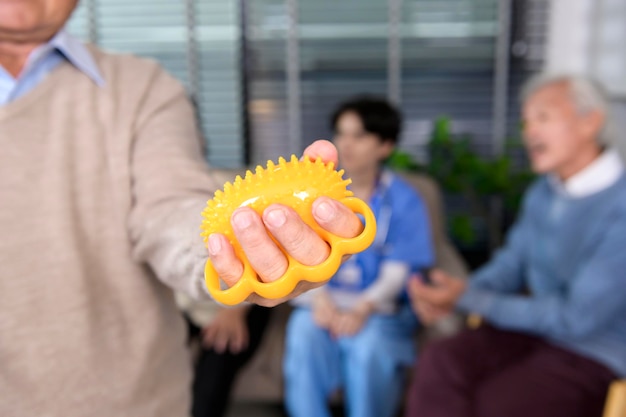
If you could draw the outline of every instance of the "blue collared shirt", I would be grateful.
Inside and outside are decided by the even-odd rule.
[[[65,59],[86,75],[99,86],[104,86],[104,80],[91,54],[82,42],[70,35],[62,29],[48,42],[36,48],[29,56],[24,68],[19,76],[15,78],[0,65],[0,106],[7,104],[26,94],[33,89]]]

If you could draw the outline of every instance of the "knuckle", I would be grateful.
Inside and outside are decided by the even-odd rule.
[[[307,235],[307,231],[304,224],[299,222],[293,222],[290,227],[288,231],[286,230],[281,234],[280,239],[284,246],[290,250],[297,251],[302,249],[308,242],[307,238],[311,237]]]
[[[260,260],[257,271],[263,280],[275,280],[281,277],[285,272],[287,268],[287,263],[285,258],[279,259],[271,258],[267,258]]]

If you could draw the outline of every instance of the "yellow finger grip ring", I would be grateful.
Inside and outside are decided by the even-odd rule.
[[[325,164],[319,159],[312,161],[308,159],[300,161],[293,155],[290,161],[280,158],[277,165],[269,160],[266,168],[257,165],[255,174],[248,170],[244,179],[238,175],[233,184],[226,183],[223,190],[216,191],[213,199],[209,200],[203,212],[202,232],[205,242],[212,233],[223,233],[232,245],[236,255],[244,264],[244,272],[238,282],[228,289],[223,287],[220,279],[209,258],[205,267],[205,280],[207,288],[216,301],[229,305],[234,305],[246,300],[250,294],[255,293],[267,299],[278,299],[289,295],[301,280],[317,283],[329,280],[337,271],[344,255],[358,253],[370,246],[374,239],[376,231],[376,224],[374,216],[367,204],[354,196],[347,188],[351,181],[343,178],[343,170],[335,171],[333,163]],[[235,237],[230,221],[232,214],[238,207],[249,206],[261,215],[268,206],[275,203],[282,204],[293,208],[307,225],[330,245],[330,253],[327,259],[319,265],[309,266],[301,264],[283,250],[288,260],[288,267],[283,276],[272,282],[261,282]],[[365,224],[363,231],[355,238],[343,238],[335,235],[320,227],[314,219],[312,213],[312,204],[319,196],[326,196],[339,201],[364,218]]]

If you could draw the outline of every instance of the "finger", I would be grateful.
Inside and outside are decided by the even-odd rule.
[[[421,316],[425,316],[427,317],[431,315],[432,310],[432,306],[426,302],[421,301],[417,301],[415,304],[416,308]]]
[[[228,350],[233,354],[237,354],[241,352],[241,341],[237,333],[234,333],[228,343]]]
[[[345,332],[346,336],[352,336],[356,334],[358,326],[357,321],[351,318],[347,321]]]
[[[314,319],[317,325],[320,327],[328,329],[333,321],[334,312],[329,309],[321,307],[318,307],[314,313]]]
[[[450,311],[443,309],[427,304],[423,304],[421,308],[424,314],[428,321],[428,325],[436,322],[450,313]]]
[[[215,352],[220,353],[220,354],[225,352],[229,342],[229,335],[222,332],[219,332],[221,333],[217,335],[213,344],[213,348]]]
[[[419,279],[415,278],[416,279],[410,279],[408,285],[408,290],[410,295],[418,299],[427,297],[431,293],[433,289],[432,287],[427,285]]]
[[[299,216],[292,208],[280,205],[271,205],[263,212],[263,220],[268,229],[286,251],[297,261],[305,265],[317,265],[325,261],[330,252],[329,245],[316,234]]]
[[[236,210],[233,214],[231,221],[236,238],[244,251],[252,267],[257,273],[262,281],[267,282],[275,281],[283,275],[287,269],[288,264],[285,256],[268,234],[262,221],[260,216],[252,209],[247,207],[243,207]]]
[[[410,304],[410,306],[414,314],[419,316],[419,310],[418,301],[416,300],[411,299]]]
[[[431,318],[435,316],[436,314],[436,309],[431,305],[426,303],[422,303],[421,305],[421,309],[427,317]]]
[[[340,324],[339,322],[338,335],[341,336],[345,336],[349,335],[350,324],[349,319],[346,315],[343,315]]]
[[[423,304],[418,304],[417,308],[420,319],[424,324],[432,324],[434,321],[434,317],[432,313],[432,309],[427,305]]]
[[[336,341],[340,336],[335,329],[331,327],[329,330],[328,329],[331,339]]]
[[[427,284],[423,283],[420,279],[411,280],[408,284],[408,291],[409,297],[413,303],[432,304],[439,302],[440,297],[439,292],[442,291],[438,289],[434,289]]]
[[[246,331],[242,328],[238,328],[234,333],[231,339],[230,348],[231,353],[236,354],[240,353],[245,347]]]
[[[209,236],[207,245],[209,252],[209,256],[217,274],[229,287],[235,284],[239,279],[243,273],[244,268],[242,263],[236,256],[232,246],[225,236],[215,233]]]
[[[407,290],[411,298],[417,297],[417,293],[416,292],[417,288],[421,282],[420,278],[416,275],[414,275],[409,278],[407,285]]]
[[[435,287],[425,284],[418,280],[413,282],[411,292],[414,298],[426,301],[431,304],[447,304],[450,302],[449,295],[446,289],[444,289],[441,287]]]
[[[244,328],[241,333],[240,342],[240,351],[242,351],[248,348],[249,340],[249,335],[247,329]]]
[[[436,310],[431,313],[430,323],[432,324],[436,323],[441,320],[449,314],[449,313],[442,310]]]
[[[431,275],[432,285],[430,285],[420,282],[414,284],[414,293],[416,297],[423,298],[432,304],[449,309],[457,300],[464,287],[463,281],[449,275],[441,270],[434,270]]]
[[[205,348],[210,349],[213,345],[214,340],[216,332],[214,326],[207,326],[203,331],[202,337],[203,345]]]
[[[341,317],[335,324],[333,327],[333,331],[336,337],[340,337],[343,336],[343,320]]]
[[[336,323],[338,324],[333,328],[333,336],[337,339],[338,339],[344,336],[343,331],[343,327],[340,323]]]
[[[255,293],[252,294],[245,300],[251,303],[256,304],[267,307],[274,307],[298,296],[307,291],[312,289],[317,288],[326,284],[325,282],[316,283],[312,283],[307,281],[300,281],[296,286],[293,292],[285,297],[280,298],[276,299],[267,299],[262,297]]]
[[[312,160],[316,160],[319,156],[325,164],[331,162],[336,166],[338,161],[338,156],[336,147],[330,142],[325,140],[317,140],[307,147],[304,151],[304,156]]]
[[[337,338],[341,336],[340,331],[341,333],[341,327],[342,319],[341,315],[338,315],[330,324],[330,328],[331,334],[333,338]]]
[[[431,272],[430,277],[433,283],[437,285],[446,285],[450,280],[455,279],[441,269],[435,269]]]
[[[328,317],[326,313],[322,311],[314,311],[313,314],[313,320],[316,325],[320,327],[325,327],[328,322],[329,322]]]
[[[355,320],[353,319],[349,319],[346,324],[345,333],[348,336],[352,336],[356,333],[357,329],[357,324]]]
[[[355,237],[361,233],[363,229],[363,225],[360,220],[349,208],[335,200],[327,197],[320,197],[312,203],[312,209],[314,218],[319,225],[326,230],[331,233],[344,238],[351,238]]]

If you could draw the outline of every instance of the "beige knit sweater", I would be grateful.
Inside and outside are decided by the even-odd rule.
[[[200,213],[214,186],[204,162],[192,110],[182,87],[154,63],[130,56],[110,55],[93,48],[92,52],[107,84],[102,88],[69,64],[62,64],[30,93],[0,108],[0,416],[5,417],[131,417],[181,417],[189,415],[190,366],[185,346],[185,331],[174,301],[170,287],[198,297],[207,297],[202,285],[202,268],[207,255],[199,234]]]

